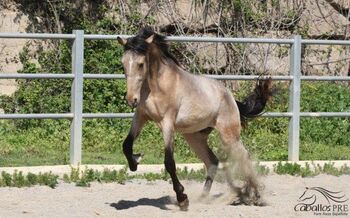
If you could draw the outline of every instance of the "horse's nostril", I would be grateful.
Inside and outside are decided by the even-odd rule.
[[[138,103],[138,99],[136,98],[134,98],[133,101],[132,105],[133,107],[137,107]]]

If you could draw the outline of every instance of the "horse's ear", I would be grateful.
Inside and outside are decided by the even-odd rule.
[[[123,45],[124,47],[126,45],[127,41],[127,40],[122,38],[118,36],[117,39],[119,44]]]
[[[151,44],[153,42],[154,38],[154,34],[151,35],[151,36],[144,40],[149,44]]]

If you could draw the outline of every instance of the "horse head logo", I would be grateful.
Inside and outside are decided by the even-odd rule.
[[[345,197],[345,194],[343,194],[340,192],[336,192],[330,191],[321,187],[306,187],[306,189],[303,193],[299,198],[298,201],[308,205],[311,205],[315,203],[318,195],[319,196],[324,197],[326,201],[330,204],[331,202],[336,203],[343,203],[349,200],[349,199]]]

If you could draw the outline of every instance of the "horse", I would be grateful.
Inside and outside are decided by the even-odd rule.
[[[251,204],[257,204],[260,197],[257,177],[248,153],[240,140],[241,122],[242,118],[249,118],[257,116],[262,112],[268,100],[271,96],[271,79],[262,79],[258,81],[253,93],[242,102],[236,101],[228,90],[219,81],[202,76],[189,73],[185,71],[179,62],[170,52],[165,37],[153,31],[151,27],[142,27],[136,36],[127,38],[117,37],[118,42],[124,47],[124,52],[121,60],[125,74],[127,86],[126,99],[129,105],[135,109],[130,130],[123,144],[123,151],[131,171],[136,171],[142,155],[133,153],[133,144],[139,135],[145,123],[152,120],[160,129],[164,139],[165,147],[165,154],[164,163],[166,171],[170,174],[173,186],[180,209],[187,210],[189,203],[188,198],[176,174],[176,166],[173,155],[174,147],[174,135],[176,131],[181,134],[199,158],[205,165],[207,173],[202,195],[207,196],[211,188],[218,166],[219,160],[208,145],[208,137],[213,129],[218,130],[224,150],[230,159],[238,162],[245,181],[245,188],[239,194],[251,200],[242,203]]]

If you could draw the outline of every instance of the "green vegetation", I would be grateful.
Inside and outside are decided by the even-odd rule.
[[[137,179],[144,179],[150,182],[157,180],[169,180],[170,178],[169,174],[162,170],[161,173],[147,173],[130,175],[127,171],[126,167],[118,171],[116,170],[105,169],[101,172],[96,170],[86,168],[81,171],[79,167],[77,168],[72,168],[70,175],[65,174],[63,177],[63,181],[69,183],[74,182],[78,186],[90,186],[90,182],[95,182],[106,183],[115,182],[123,184],[128,180]],[[188,170],[186,167],[183,169],[178,168],[177,171],[178,178],[181,180],[186,180],[205,181],[205,170],[203,169],[197,171],[193,170]]]
[[[9,166],[55,164],[69,164],[69,121],[65,120],[1,120],[0,125],[0,166]],[[350,120],[345,118],[301,118],[301,160],[335,160],[350,159],[350,139],[345,133],[350,132]],[[131,121],[127,119],[102,119],[84,120],[83,129],[83,164],[100,164],[104,163],[115,164],[125,164],[126,162],[122,152],[121,145],[129,130]],[[242,131],[242,140],[252,154],[254,159],[263,160],[287,160],[288,152],[288,118],[273,119],[269,118],[259,118],[249,121],[248,127]],[[308,82],[302,84],[302,100],[301,107],[303,111],[348,111],[350,107],[350,89],[342,84],[321,82],[313,83]],[[163,140],[160,132],[154,124],[150,123],[145,126],[135,145],[135,152],[145,153],[142,163],[162,163],[164,158],[163,151]],[[175,152],[176,161],[186,163],[199,161],[179,134],[175,140],[176,145]],[[288,99],[286,87],[282,84],[276,84],[280,90],[268,107],[267,111],[287,111]],[[219,135],[215,131],[209,138],[212,149],[221,157],[226,156],[221,150]],[[241,90],[248,90],[245,86],[250,83],[242,83]],[[236,95],[241,98],[243,91]],[[47,98],[45,94],[41,99]],[[102,97],[105,92],[101,91]]]
[[[79,166],[76,168],[72,167],[70,175],[64,174],[62,178],[50,172],[48,173],[39,173],[38,175],[30,173],[24,176],[22,172],[15,171],[12,175],[3,171],[0,175],[0,187],[28,187],[36,185],[43,185],[55,188],[59,180],[61,180],[66,183],[75,183],[76,186],[85,187],[89,187],[91,182],[108,183],[115,182],[121,184],[125,184],[126,181],[136,179],[144,179],[150,182],[158,180],[162,180],[166,181],[170,180],[169,174],[162,170],[161,173],[151,173],[135,174],[133,175],[129,174],[126,167],[120,170],[112,170],[105,168],[102,172],[97,170],[86,168],[82,171]],[[296,163],[284,163],[280,162],[273,167],[273,172],[282,175],[287,174],[295,176],[310,177],[322,174],[327,174],[337,176],[350,174],[350,168],[346,164],[340,168],[334,167],[334,163],[326,163],[323,167],[318,164],[316,165],[312,163],[312,168],[307,162],[304,168]],[[198,170],[189,169],[186,167],[182,169],[178,168],[177,171],[178,178],[181,180],[191,180],[203,182],[206,177],[206,173],[204,169]],[[259,175],[264,176],[268,175],[271,172],[269,168],[258,163],[255,167]],[[217,182],[225,182],[226,180],[224,175],[219,171],[215,179]]]
[[[274,166],[274,171],[278,174],[290,174],[288,175],[307,177],[314,176],[320,174],[327,174],[337,176],[345,174],[350,174],[350,168],[346,165],[345,165],[338,169],[338,168],[334,167],[334,163],[325,163],[323,167],[321,165],[312,163],[313,167],[311,169],[310,164],[306,163],[304,167],[296,163],[284,163],[279,162],[278,164]]]
[[[168,173],[162,170],[161,173],[147,173],[130,175],[127,171],[126,167],[118,171],[105,168],[102,172],[97,170],[86,168],[82,171],[79,166],[76,168],[72,167],[70,174],[63,174],[62,181],[66,183],[74,183],[78,186],[85,187],[89,187],[92,182],[108,183],[115,182],[122,184],[129,180],[136,179],[144,179],[150,182],[158,180],[162,180],[166,181],[170,179],[170,177]],[[25,176],[20,172],[15,171],[12,176],[4,171],[0,176],[0,187],[8,186],[11,187],[20,187],[38,185],[46,185],[54,188],[58,183],[58,176],[51,173],[46,173],[37,175],[35,174],[29,173]],[[181,180],[185,180],[204,181],[206,177],[206,173],[204,169],[198,170],[189,169],[186,167],[182,169],[178,168],[177,171],[178,178]],[[268,175],[269,169],[258,164],[257,168],[260,175]],[[217,175],[217,180],[221,182],[225,182],[225,178],[221,178],[224,176]]]
[[[66,173],[63,177],[63,180],[68,183],[72,182],[76,183],[77,186],[90,186],[90,182],[91,182],[95,181],[108,183],[109,182],[117,182],[123,184],[128,178],[128,176],[126,168],[123,169],[118,171],[114,170],[105,169],[102,173],[96,170],[90,169],[85,169],[81,174],[79,168],[73,168],[69,177]]]
[[[37,175],[32,173],[28,173],[25,177],[22,172],[15,171],[12,175],[3,171],[0,176],[0,187],[6,187],[4,186],[12,187],[16,187],[20,188],[21,187],[25,187],[37,185],[43,185],[48,186],[52,188],[55,188],[58,183],[58,176],[51,173],[52,172],[46,173],[40,173]]]

